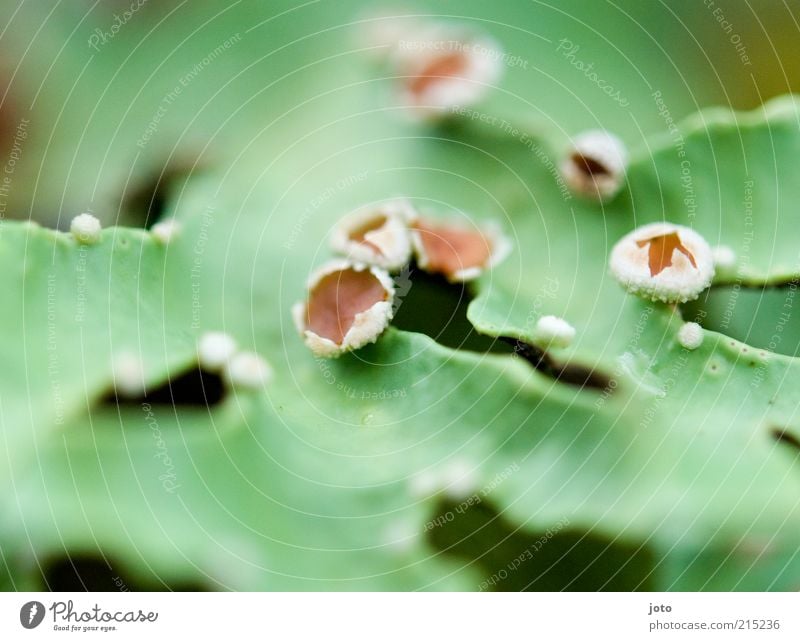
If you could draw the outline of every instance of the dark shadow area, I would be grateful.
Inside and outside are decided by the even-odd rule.
[[[57,557],[49,560],[42,565],[42,590],[54,592],[81,591],[93,592],[146,591],[185,591],[189,592],[206,591],[202,585],[190,583],[179,583],[168,585],[158,582],[142,582],[134,580],[119,568],[116,564],[110,564],[100,555],[79,554],[75,555]]]
[[[152,405],[210,407],[222,401],[225,393],[225,386],[220,374],[203,371],[196,365],[191,369],[165,381],[161,386],[151,389],[139,396],[126,396],[118,395],[112,390],[102,399],[102,403],[122,406],[127,405],[139,407],[144,403]]]
[[[149,229],[163,218],[170,202],[190,177],[197,175],[203,171],[203,167],[194,167],[190,162],[175,162],[157,170],[146,176],[134,185],[125,195],[123,203],[123,210],[125,214],[124,225]]]
[[[432,519],[431,523],[444,523],[429,529],[428,536],[430,543],[437,549],[466,563],[474,563],[484,574],[484,581],[474,589],[506,591],[645,591],[653,589],[652,571],[655,565],[655,557],[649,549],[628,543],[612,542],[604,537],[571,530],[568,522],[541,532],[517,531],[501,517],[494,508],[483,502],[457,512],[458,503],[446,502],[441,505],[438,519]]]
[[[500,337],[500,340],[513,347],[513,353],[529,362],[533,367],[542,373],[564,383],[581,387],[586,387],[601,390],[610,389],[611,378],[596,370],[573,364],[562,365],[558,363],[545,351],[535,346],[511,337]]]
[[[608,389],[610,378],[601,372],[578,365],[558,363],[543,350],[514,338],[486,336],[477,332],[467,317],[467,309],[474,297],[467,284],[449,282],[442,276],[425,272],[413,264],[394,278],[396,293],[396,311],[392,324],[399,329],[425,334],[446,347],[476,352],[514,355],[523,358],[542,373],[566,384],[602,390]]]
[[[0,592],[4,592],[17,591],[18,589],[14,581],[20,577],[14,577],[12,571],[7,562],[6,556],[2,554],[2,550],[0,550]]]
[[[785,445],[794,450],[795,454],[800,455],[800,438],[799,438],[785,429],[777,426],[770,428],[770,435],[781,444]]]
[[[473,297],[468,285],[460,283],[450,283],[442,276],[426,273],[413,264],[394,278],[397,296],[396,313],[392,323],[397,329],[425,334],[446,347],[477,352],[504,353],[508,354],[513,351],[500,340],[478,333],[467,318],[467,308]]]
[[[571,162],[582,172],[589,177],[602,176],[607,176],[611,174],[608,168],[596,159],[579,153],[574,153],[571,157]]]
[[[754,287],[716,286],[703,293],[697,300],[681,305],[681,311],[685,320],[695,320],[707,329],[718,332],[757,348],[791,356],[800,355],[800,296],[796,282],[784,285],[764,288]]]

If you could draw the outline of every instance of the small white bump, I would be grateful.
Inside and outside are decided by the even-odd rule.
[[[383,543],[393,552],[397,554],[403,554],[409,552],[419,542],[419,532],[411,524],[404,520],[398,520],[388,525],[383,532]]]
[[[429,498],[438,492],[440,488],[440,481],[436,474],[429,470],[418,472],[409,481],[409,490],[414,497],[420,499]]]
[[[198,358],[200,366],[207,371],[215,371],[220,369],[233,358],[237,350],[237,344],[234,338],[227,333],[216,331],[203,333],[198,343]]]
[[[730,273],[734,271],[737,265],[737,256],[735,252],[730,246],[724,245],[718,245],[713,248],[712,251],[713,260],[716,270],[722,273]]]
[[[150,231],[154,238],[159,242],[165,245],[171,242],[180,232],[181,228],[181,224],[177,221],[173,219],[170,219],[154,224]]]
[[[122,352],[115,357],[112,366],[112,373],[114,384],[114,388],[117,394],[124,397],[134,397],[142,394],[145,389],[144,372],[143,365],[140,359],[131,352]]]
[[[94,215],[87,213],[82,213],[72,219],[70,226],[70,231],[73,236],[79,243],[86,244],[93,244],[99,241],[101,235],[102,227],[100,222]]]
[[[446,496],[454,500],[460,500],[466,498],[476,490],[477,486],[477,475],[473,466],[467,461],[463,459],[454,459],[445,465],[442,471],[442,489]]]
[[[574,339],[576,332],[574,327],[562,318],[549,315],[540,318],[537,322],[534,333],[535,343],[543,347],[551,346],[554,347],[566,347],[570,345]]]
[[[272,381],[273,373],[272,369],[269,365],[262,357],[255,353],[251,352],[242,352],[235,355],[227,364],[225,368],[225,376],[229,383],[234,387],[251,388],[255,389],[260,388]]]
[[[702,327],[698,323],[692,322],[687,322],[682,325],[678,333],[678,342],[685,348],[689,350],[694,350],[700,347],[703,341],[704,336]]]

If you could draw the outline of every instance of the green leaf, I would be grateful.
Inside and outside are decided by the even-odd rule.
[[[38,588],[51,560],[73,554],[106,555],[109,571],[147,586],[198,585],[221,589],[479,589],[483,582],[557,527],[547,552],[521,565],[497,588],[796,589],[798,510],[796,361],[708,331],[702,348],[690,353],[676,343],[681,311],[629,297],[605,272],[612,244],[636,225],[663,218],[692,224],[713,243],[728,243],[746,260],[744,284],[777,283],[795,276],[791,167],[797,151],[796,104],[787,97],[750,116],[704,111],[675,132],[645,140],[640,133],[667,129],[645,78],[663,71],[661,58],[635,55],[652,46],[636,21],[596,9],[597,27],[576,24],[566,8],[509,6],[488,25],[485,3],[468,2],[461,11],[535,65],[535,82],[518,67],[476,112],[495,119],[473,121],[471,114],[437,127],[403,120],[391,106],[391,80],[357,47],[358,24],[342,25],[343,8],[328,12],[278,5],[252,15],[247,4],[172,15],[170,6],[130,24],[98,54],[71,45],[26,80],[32,95],[44,83],[33,113],[53,129],[37,129],[15,181],[18,212],[38,209],[68,217],[91,204],[106,221],[126,210],[129,177],[144,184],[183,151],[207,170],[166,190],[166,211],[183,225],[177,239],[163,247],[142,231],[110,227],[96,246],[80,247],[68,234],[7,222],[0,233],[2,287],[0,421],[5,447],[0,544],[8,574],[0,583]],[[556,380],[515,356],[445,348],[422,334],[392,329],[375,345],[333,362],[315,360],[295,334],[288,309],[303,294],[305,277],[327,257],[326,234],[337,217],[357,204],[405,194],[422,206],[500,221],[515,244],[510,258],[478,281],[468,317],[483,334],[527,339],[543,314],[562,315],[579,330],[574,346],[551,355],[559,364],[596,370],[598,385],[583,388]],[[207,330],[224,330],[272,362],[276,380],[265,389],[233,392],[211,407],[109,401],[116,359],[133,353],[151,390],[194,367],[196,339]],[[598,125],[617,131],[637,148],[624,193],[606,205],[584,202],[565,191],[556,172],[566,133]],[[242,40],[207,64],[143,149],[136,144],[166,95],[222,40],[241,32]],[[558,34],[581,43],[583,55],[632,101],[622,110],[557,49]],[[662,93],[676,116],[694,107],[682,70],[663,73]],[[750,179],[758,228],[745,253],[743,204]],[[575,550],[553,576],[541,578],[555,552]],[[68,24],[87,38],[95,26],[74,15]],[[682,162],[689,160],[693,200],[688,205]],[[653,66],[634,77],[622,59]],[[37,8],[24,21],[38,28]],[[428,310],[411,309],[409,324]],[[691,83],[708,86],[702,72]]]

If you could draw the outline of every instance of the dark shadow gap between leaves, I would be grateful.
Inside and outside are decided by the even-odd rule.
[[[604,390],[609,388],[610,378],[596,370],[573,364],[559,364],[543,350],[514,338],[501,336],[495,337],[480,334],[468,319],[467,310],[474,297],[467,283],[449,283],[443,276],[426,273],[413,264],[394,277],[397,300],[393,325],[401,330],[422,333],[430,337],[438,343],[449,348],[484,353],[492,353],[518,356],[524,359],[540,372],[560,382],[580,387]]]
[[[529,532],[518,529],[507,523],[494,507],[484,501],[462,510],[464,504],[446,500],[439,505],[438,516],[428,523],[435,524],[427,530],[427,539],[437,550],[478,567],[487,578],[474,589],[500,591],[644,591],[653,589],[655,556],[649,548],[571,529],[567,518],[559,525],[540,532]]]
[[[158,405],[174,407],[179,406],[200,407],[205,408],[213,406],[221,402],[225,394],[225,384],[220,375],[202,370],[197,364],[192,368],[166,381],[158,387],[153,388],[138,396],[128,396],[118,395],[112,390],[102,399],[101,403],[119,406],[134,406],[139,407],[143,404]]]
[[[206,591],[202,585],[193,583],[144,582],[134,579],[118,567],[117,563],[100,554],[81,553],[72,555],[65,555],[51,558],[42,563],[41,590],[53,592],[85,591],[89,592],[150,591],[186,591],[191,592]]]
[[[499,337],[502,341],[512,346],[514,354],[524,359],[540,372],[560,382],[580,387],[601,390],[610,389],[611,378],[597,370],[574,364],[560,364],[555,360],[544,350],[513,337]]]
[[[413,264],[395,277],[396,299],[396,308],[393,325],[401,330],[425,334],[440,344],[450,348],[485,353],[511,353],[511,349],[498,339],[478,333],[467,317],[467,309],[474,296],[467,285],[462,283],[450,283],[442,276],[426,273]]]
[[[132,189],[125,194],[122,207],[125,217],[124,223],[128,226],[140,227],[148,230],[156,223],[164,218],[170,203],[175,197],[186,181],[204,171],[204,167],[196,166],[191,162],[185,161],[171,162],[163,167],[150,173],[136,183]]]
[[[770,434],[777,442],[794,449],[796,454],[800,456],[800,438],[781,427],[774,426],[770,428]]]

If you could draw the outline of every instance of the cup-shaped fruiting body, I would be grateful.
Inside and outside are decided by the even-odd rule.
[[[687,227],[668,223],[651,223],[638,228],[622,238],[612,249],[610,260],[610,269],[615,278],[629,291],[650,300],[668,303],[684,302],[695,299],[710,284],[714,274],[713,256],[709,245],[698,233]]]
[[[534,333],[534,343],[542,347],[566,347],[570,345],[575,337],[576,331],[574,327],[562,318],[550,315],[540,317],[537,322]]]
[[[102,228],[100,221],[94,216],[88,213],[82,213],[72,219],[70,226],[70,231],[73,236],[79,243],[86,244],[94,244],[100,240]]]
[[[511,244],[496,224],[485,224],[479,227],[472,224],[468,225],[460,221],[439,221],[418,217],[410,221],[412,243],[418,266],[425,271],[444,275],[450,282],[462,282],[475,279],[485,270],[501,262],[508,255]]]
[[[700,347],[703,341],[704,336],[702,327],[697,322],[687,322],[682,325],[678,332],[678,341],[681,346],[689,350],[694,350]]]
[[[452,25],[435,23],[419,27],[399,42],[392,57],[392,64],[401,81],[401,101],[408,106],[421,109],[423,114],[432,115],[476,103],[501,75],[503,54],[499,45],[489,38]]]
[[[573,191],[588,198],[603,200],[611,199],[620,189],[624,182],[627,160],[627,153],[624,145],[618,137],[604,130],[590,130],[577,135],[561,164],[561,172],[566,182]]]
[[[385,331],[393,315],[394,287],[389,274],[381,268],[344,260],[334,260],[319,269],[309,279],[307,301],[294,305],[293,312],[294,320],[307,345],[316,356],[333,358],[373,342]]]
[[[333,250],[346,256],[354,261],[378,266],[391,271],[397,270],[407,264],[411,255],[411,243],[408,222],[414,216],[412,207],[405,201],[397,200],[364,207],[344,216],[334,228],[331,240],[331,246]]]

